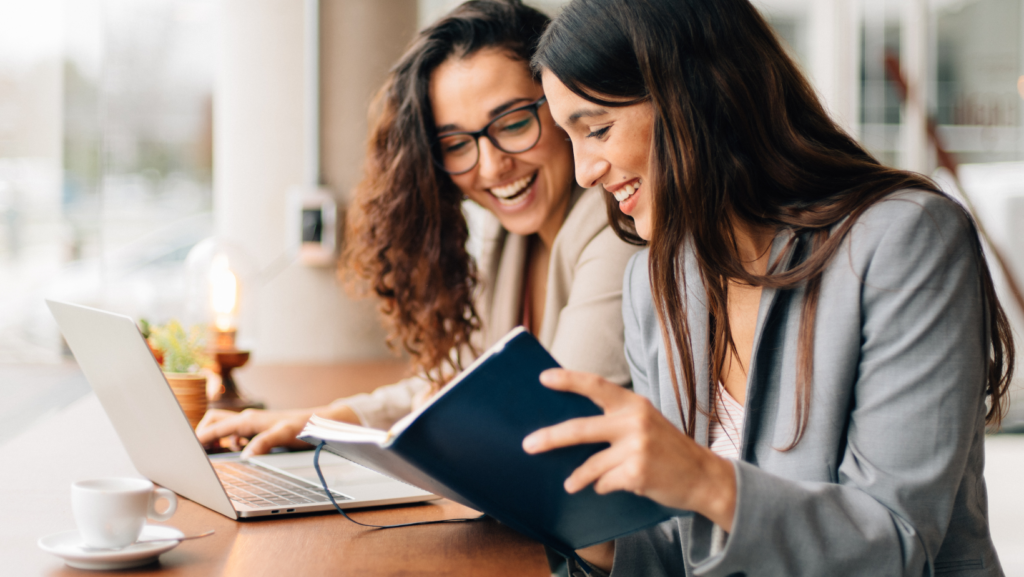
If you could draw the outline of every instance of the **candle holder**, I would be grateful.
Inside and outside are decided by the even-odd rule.
[[[210,408],[239,411],[249,408],[264,408],[263,403],[250,400],[240,393],[232,375],[232,370],[247,364],[251,352],[234,349],[215,349],[210,352],[215,362],[214,371],[219,374],[221,383],[219,391],[214,394],[210,401]]]
[[[213,362],[212,371],[220,376],[220,387],[209,392],[211,408],[239,411],[249,408],[263,408],[263,404],[246,398],[239,390],[232,373],[234,369],[244,366],[250,358],[250,351],[241,349],[235,344],[239,325],[252,327],[251,318],[247,321],[244,317],[251,314],[252,306],[244,303],[252,302],[254,283],[254,269],[243,251],[221,239],[209,238],[197,244],[187,257],[186,263],[189,273],[190,309],[196,318],[208,323],[208,352]]]
[[[233,370],[245,365],[250,357],[250,351],[236,349],[236,340],[237,330],[233,328],[221,328],[215,323],[210,328],[210,332],[213,336],[212,345],[209,352],[215,363],[214,370],[220,377],[220,388],[211,395],[210,404],[211,408],[235,411],[239,411],[249,408],[264,408],[263,403],[250,400],[240,393],[232,375]]]
[[[247,409],[262,409],[264,404],[247,399],[240,393],[238,385],[234,381],[231,371],[243,366],[249,362],[249,351],[239,351],[234,342],[234,337],[239,334],[237,329],[229,328],[220,328],[215,322],[210,328],[210,332],[213,336],[213,344],[210,348],[210,355],[214,362],[214,370],[220,377],[220,386],[210,398],[210,408],[228,411],[243,411]]]

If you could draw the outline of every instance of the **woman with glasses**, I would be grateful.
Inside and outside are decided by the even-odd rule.
[[[264,453],[274,446],[300,444],[295,438],[311,414],[386,429],[516,325],[525,325],[563,366],[599,374],[613,383],[626,384],[630,379],[623,353],[621,294],[624,267],[638,248],[620,241],[609,226],[601,192],[576,187],[571,146],[564,133],[553,122],[540,85],[528,65],[548,17],[516,0],[467,2],[421,33],[395,67],[378,98],[363,180],[351,209],[346,245],[349,271],[382,299],[381,309],[390,325],[392,343],[402,346],[415,363],[420,376],[321,407],[297,411],[248,411],[238,414],[211,411],[196,430],[204,444],[226,437],[255,435],[245,448],[245,455]],[[468,226],[462,209],[465,198],[485,209],[479,258],[473,259],[467,250]]]

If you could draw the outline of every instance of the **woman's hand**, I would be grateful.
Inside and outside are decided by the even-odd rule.
[[[735,473],[731,462],[698,445],[673,425],[645,398],[594,375],[553,368],[541,374],[540,381],[551,389],[575,393],[588,397],[604,411],[602,416],[574,419],[536,431],[524,439],[523,448],[533,454],[573,445],[595,443],[610,443],[609,447],[592,456],[565,481],[566,491],[574,493],[593,483],[596,492],[602,494],[623,490],[647,497],[666,506],[700,513],[727,531],[731,531],[736,499]]]
[[[272,411],[247,409],[239,413],[211,408],[197,426],[196,433],[202,445],[207,446],[222,439],[227,439],[233,451],[241,449],[241,439],[251,437],[242,454],[243,458],[268,453],[273,447],[282,446],[293,448],[301,448],[308,445],[296,438],[313,412],[312,410],[284,411]]]

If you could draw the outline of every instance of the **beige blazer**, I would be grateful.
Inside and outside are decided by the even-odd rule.
[[[538,339],[564,367],[598,374],[617,384],[629,383],[630,377],[624,354],[622,310],[622,285],[625,268],[630,258],[639,248],[625,243],[616,236],[608,223],[602,192],[597,189],[576,189],[570,202],[569,212],[552,246],[542,328]],[[505,230],[489,212],[480,233],[482,247],[478,263],[480,286],[476,301],[483,328],[474,344],[483,351],[519,324],[528,238]],[[421,377],[413,377],[374,391],[340,400],[359,415],[365,426],[386,429],[429,396],[429,383]]]

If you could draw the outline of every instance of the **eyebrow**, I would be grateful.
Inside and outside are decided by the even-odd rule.
[[[520,103],[527,102],[533,102],[534,99],[523,97],[514,98],[494,108],[488,112],[488,117],[492,119],[512,108],[514,106]],[[459,130],[459,126],[455,124],[448,124],[435,128],[439,134],[446,132]]]
[[[601,108],[589,109],[578,110],[569,116],[567,124],[572,125],[576,124],[580,118],[600,116],[606,114],[608,110]]]

